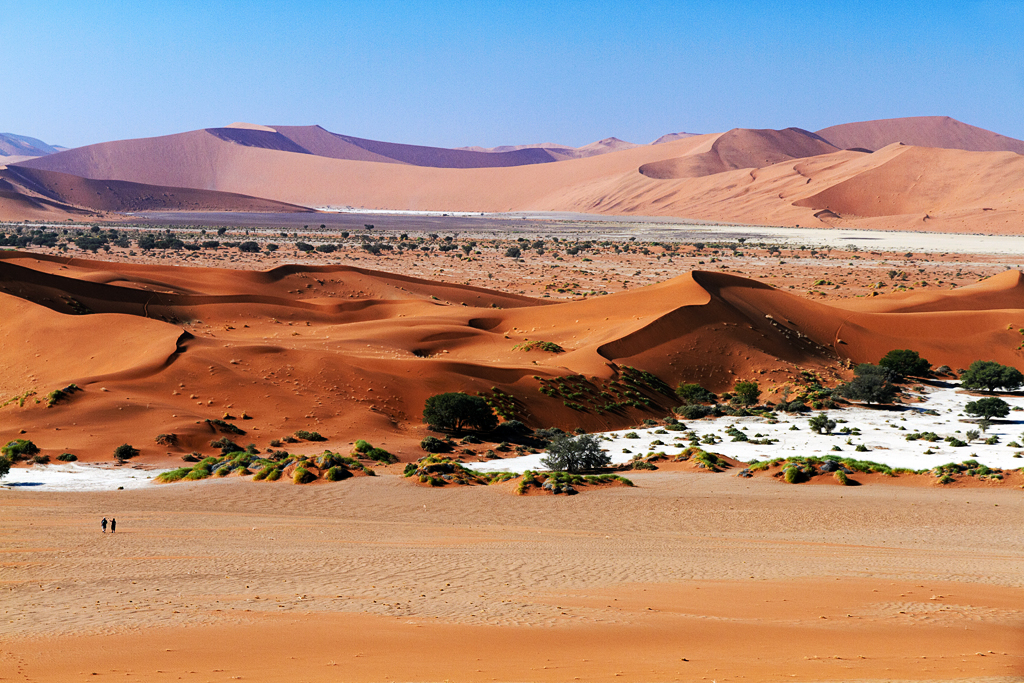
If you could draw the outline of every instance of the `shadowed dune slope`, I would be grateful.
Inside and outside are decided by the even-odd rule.
[[[907,145],[976,151],[1009,151],[1024,155],[1024,142],[942,116],[931,116],[876,120],[837,125],[817,131],[818,135],[840,148],[846,149],[857,148],[875,151],[894,143],[901,142]]]
[[[453,149],[385,142],[332,133],[319,126],[273,126],[279,133],[305,148],[309,153],[330,158],[387,162],[439,168],[479,168],[517,166],[551,162],[559,159],[543,148],[528,147],[504,152],[484,152],[462,149]]]
[[[797,380],[804,369],[836,382],[844,375],[843,362],[874,362],[892,348],[915,348],[933,363],[961,367],[980,357],[1021,366],[1019,325],[1024,324],[1021,276],[1016,271],[956,292],[908,296],[890,295],[841,307],[809,301],[749,279],[696,271],[650,287],[592,299],[555,303],[353,268],[285,266],[261,272],[132,265],[73,259],[44,259],[12,252],[0,254],[0,304],[8,321],[0,351],[10,370],[2,383],[5,399],[33,390],[38,397],[74,381],[84,390],[50,408],[29,401],[0,408],[0,438],[13,438],[23,429],[45,449],[69,449],[87,459],[102,459],[130,433],[150,461],[191,450],[209,451],[218,430],[206,421],[246,413],[237,442],[259,445],[302,428],[319,431],[329,438],[325,446],[344,450],[356,437],[382,444],[407,460],[418,457],[423,403],[429,395],[445,391],[508,395],[513,416],[531,425],[597,430],[628,426],[647,416],[662,416],[676,404],[670,387],[693,380],[715,391],[728,390],[738,379],[756,379],[766,391]],[[541,393],[545,381],[572,377],[573,397]],[[161,432],[179,435],[178,447],[155,447],[152,440]],[[531,341],[550,341],[565,349],[560,354],[525,347]],[[639,382],[627,366],[657,377]]]
[[[0,180],[27,200],[40,200],[91,211],[126,212],[160,210],[183,211],[235,211],[289,213],[311,211],[306,208],[272,200],[238,194],[188,188],[159,186],[116,180],[92,180],[64,173],[14,166],[0,170]]]

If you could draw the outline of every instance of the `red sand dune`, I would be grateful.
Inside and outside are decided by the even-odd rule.
[[[85,390],[50,409],[33,401],[0,409],[0,438],[13,438],[23,430],[46,451],[72,451],[87,459],[104,459],[124,438],[124,421],[130,419],[144,456],[161,462],[167,453],[207,449],[216,432],[205,420],[244,412],[253,419],[238,423],[249,433],[235,440],[260,446],[302,428],[327,434],[329,446],[344,450],[356,438],[371,438],[408,460],[420,453],[414,445],[424,434],[420,416],[426,397],[446,390],[491,393],[498,389],[514,397],[516,417],[532,426],[582,426],[590,431],[627,426],[646,416],[662,416],[676,403],[669,389],[655,385],[639,389],[651,402],[650,408],[605,407],[615,382],[625,382],[629,366],[652,373],[668,385],[694,380],[713,390],[729,389],[739,379],[757,379],[766,390],[795,380],[804,368],[837,380],[844,360],[872,363],[892,348],[915,348],[936,365],[963,367],[980,357],[1020,366],[1019,333],[1007,327],[1024,319],[1021,275],[1014,271],[958,292],[887,296],[837,306],[809,301],[749,279],[697,271],[651,287],[587,300],[557,303],[341,266],[285,266],[262,272],[132,265],[40,257],[11,252],[0,254],[0,307],[13,324],[0,338],[0,351],[8,369],[0,381],[0,394],[7,398],[35,390],[37,397],[74,382]],[[572,375],[585,384],[580,410],[540,392],[542,379]],[[566,350],[558,355],[515,348],[528,339],[556,342]],[[179,434],[178,448],[156,447],[151,440],[161,433]]]
[[[1024,155],[1024,141],[1008,137],[943,116],[932,116],[877,120],[837,125],[817,131],[818,135],[839,147],[845,149],[856,148],[875,151],[894,143],[901,142],[907,145],[976,151],[1009,151]]]

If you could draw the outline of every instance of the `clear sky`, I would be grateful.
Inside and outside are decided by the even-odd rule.
[[[816,129],[850,121],[920,115],[945,115],[1016,138],[1024,138],[1024,2],[727,2],[565,2],[561,1],[427,2],[289,0],[244,2],[135,0],[0,0],[3,21],[0,131],[34,136],[52,144],[75,146],[116,139],[161,135],[241,121],[287,125],[319,124],[331,131],[381,140],[441,146],[520,144],[547,141],[576,146],[610,136],[646,143],[667,132],[719,132],[735,127]]]

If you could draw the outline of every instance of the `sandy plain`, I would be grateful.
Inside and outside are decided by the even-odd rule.
[[[610,488],[572,497],[514,496],[511,485],[436,489],[421,487],[383,467],[377,477],[354,478],[339,485],[260,484],[236,478],[104,492],[58,493],[24,490],[0,491],[0,680],[69,681],[85,680],[476,681],[591,680],[1024,681],[1024,546],[1019,529],[1024,499],[1017,487],[961,488],[898,486],[790,486],[773,479],[678,471],[630,474],[636,488]],[[564,243],[598,242],[576,224],[510,230],[434,230],[422,236],[432,252],[367,254],[356,235],[345,241],[326,229],[235,228],[220,240],[278,241],[279,252],[248,255],[229,249],[166,253],[115,248],[100,257],[126,281],[144,282],[145,272],[117,268],[118,263],[262,270],[289,263],[355,266],[452,285],[484,287],[499,293],[580,302],[671,280],[696,269],[756,279],[811,301],[838,303],[864,298],[891,307],[991,279],[999,285],[980,293],[992,310],[1019,309],[1017,287],[1003,272],[1017,265],[1014,253],[898,252],[779,242],[780,251],[711,236],[702,250],[682,241],[671,249],[632,226],[604,232],[600,243],[570,256]],[[518,261],[503,254],[519,238],[546,241],[543,255],[531,247]],[[337,252],[302,255],[291,247],[296,240],[340,245]],[[436,251],[447,235],[460,245],[475,239],[474,253]],[[222,336],[228,329],[217,323],[192,329],[197,338]],[[88,283],[95,266],[69,265],[63,271]],[[57,271],[58,261],[32,262],[29,254],[20,261],[42,272]],[[118,517],[118,534],[100,534],[100,517]],[[132,389],[166,392],[171,386],[148,380]],[[372,240],[398,240],[398,232],[374,230]],[[187,240],[200,239],[198,228],[174,227]],[[281,431],[270,407],[256,415]],[[143,332],[158,323],[132,316]]]
[[[633,473],[637,486],[566,498],[517,497],[501,485],[440,491],[414,486],[394,475],[359,479],[342,486],[262,486],[236,479],[101,493],[5,492],[0,502],[3,518],[2,649],[0,679],[41,681],[117,680],[424,681],[718,680],[964,680],[1017,681],[1024,675],[1024,587],[1019,569],[1024,555],[1019,526],[1024,502],[1018,490],[943,490],[876,485],[851,488],[790,486],[777,482],[708,474]],[[118,517],[118,533],[101,535],[98,522],[102,515]]]

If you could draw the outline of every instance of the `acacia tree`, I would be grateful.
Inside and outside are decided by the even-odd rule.
[[[4,477],[9,473],[11,466],[11,460],[6,457],[0,457],[0,480]]]
[[[442,430],[459,431],[472,428],[482,431],[489,431],[497,427],[497,419],[492,409],[482,398],[471,396],[461,392],[449,392],[429,397],[426,402],[423,413],[424,422],[431,426]]]
[[[961,376],[961,382],[964,389],[981,389],[991,393],[998,388],[1002,388],[1008,391],[1012,391],[1024,385],[1024,375],[1017,369],[1009,366],[1005,366],[993,361],[979,361],[972,362],[969,368]]]
[[[596,436],[584,434],[577,436],[564,436],[557,438],[549,444],[546,456],[541,460],[541,464],[551,470],[576,473],[608,466],[611,461],[610,456],[600,448],[600,443]]]
[[[965,404],[965,413],[989,420],[993,418],[1008,416],[1011,407],[1003,400],[997,397],[987,397]]]
[[[868,364],[860,364],[855,369],[855,376],[852,381],[837,387],[836,392],[845,398],[870,403],[887,404],[892,402],[896,394],[896,388],[890,381],[891,374],[888,369]]]
[[[889,370],[899,379],[906,377],[922,377],[929,373],[931,365],[926,359],[921,358],[918,352],[907,349],[889,351],[879,362],[878,365]]]
[[[756,404],[761,393],[758,383],[753,381],[740,381],[735,384],[734,388],[734,392],[737,402],[743,405],[751,405]]]

